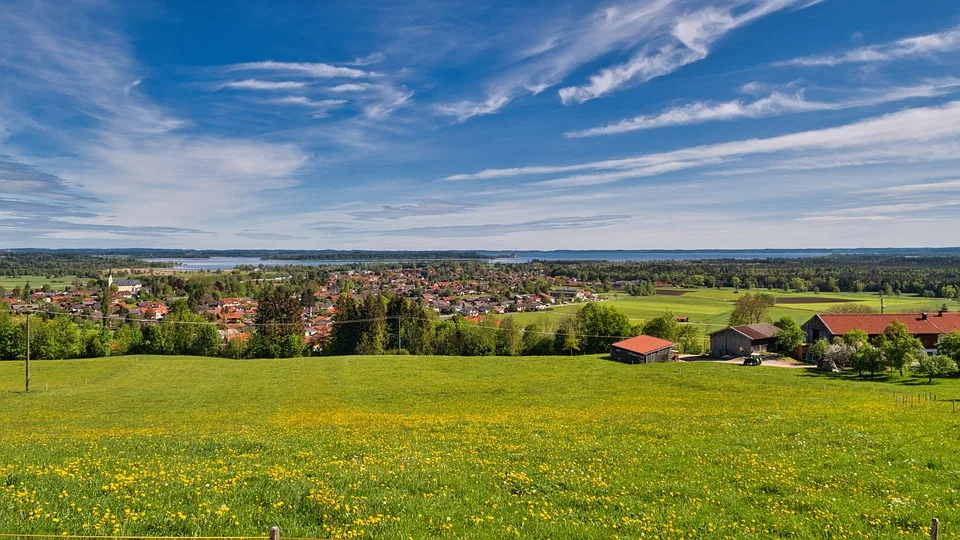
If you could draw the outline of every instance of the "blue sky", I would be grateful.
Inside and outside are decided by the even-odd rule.
[[[0,247],[356,248],[363,249],[598,249],[934,246],[960,245],[960,6],[953,0],[646,0],[631,2],[323,2],[142,2],[1,0],[0,5]]]

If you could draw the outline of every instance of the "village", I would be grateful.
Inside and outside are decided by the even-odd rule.
[[[561,305],[606,300],[607,296],[593,290],[601,287],[601,283],[584,283],[568,279],[553,279],[549,286],[542,283],[533,287],[541,289],[530,293],[510,292],[500,294],[490,293],[491,281],[438,279],[436,272],[411,269],[391,269],[382,271],[362,270],[330,273],[325,282],[318,285],[302,309],[305,342],[319,341],[330,335],[338,298],[345,291],[361,297],[370,294],[389,294],[414,298],[442,318],[458,316],[475,323],[489,315],[541,312]],[[146,282],[133,276],[115,280],[111,270],[103,282],[77,289],[53,290],[47,286],[35,289],[26,286],[1,293],[0,302],[8,305],[14,314],[36,313],[53,315],[64,314],[95,321],[103,321],[114,327],[126,321],[162,322],[169,312],[168,303],[181,297],[157,298]],[[198,306],[197,311],[209,321],[215,323],[224,342],[247,339],[253,330],[259,302],[252,296],[213,296]],[[496,275],[497,288],[522,289],[531,276],[519,272]],[[279,285],[292,280],[290,275],[264,280]]]

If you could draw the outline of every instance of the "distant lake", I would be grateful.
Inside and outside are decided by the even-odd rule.
[[[598,261],[627,262],[665,260],[736,259],[757,260],[771,258],[795,258],[818,257],[836,253],[830,250],[816,251],[738,250],[709,250],[693,251],[657,250],[615,250],[611,251],[593,250],[580,251],[576,250],[559,250],[557,251],[525,251],[511,252],[516,256],[492,259],[492,262],[521,263],[537,260],[548,261]]]
[[[755,260],[770,258],[799,258],[824,256],[839,253],[852,253],[848,250],[803,250],[799,251],[755,250],[718,250],[682,251],[662,250],[604,251],[598,250],[590,251],[562,250],[560,251],[514,251],[510,257],[492,258],[489,262],[506,263],[523,263],[535,260],[554,261],[579,260],[584,261],[609,261],[620,262],[666,260],[732,259]],[[230,270],[242,265],[253,266],[275,266],[290,265],[323,266],[362,263],[387,263],[400,261],[287,260],[261,259],[254,257],[213,257],[209,258],[155,258],[146,260],[152,262],[163,262],[174,263],[179,271],[205,271]],[[492,256],[501,254],[505,252],[478,251]],[[870,249],[856,252],[859,253],[871,253]]]
[[[252,257],[213,257],[209,258],[167,258],[143,259],[149,262],[163,262],[175,264],[177,269],[183,271],[203,271],[230,270],[242,265],[247,265],[255,267],[261,265],[269,266],[296,265],[316,266],[342,263],[341,261],[279,260],[271,260]]]

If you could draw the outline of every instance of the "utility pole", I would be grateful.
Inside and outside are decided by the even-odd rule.
[[[402,315],[398,316],[398,352],[403,349],[402,348]]]
[[[30,311],[26,311],[26,351],[25,374],[25,392],[30,392]]]

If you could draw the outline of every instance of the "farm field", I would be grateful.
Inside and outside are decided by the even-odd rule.
[[[948,536],[960,526],[960,501],[956,471],[960,469],[959,416],[944,399],[960,397],[960,380],[946,380],[930,386],[913,381],[870,382],[797,370],[699,362],[630,366],[595,357],[452,358],[407,356],[245,360],[179,357],[130,357],[33,363],[33,393],[21,394],[23,362],[0,362],[0,533],[152,535],[263,535],[269,525],[278,525],[287,537],[612,538],[861,538],[922,538],[932,516],[940,517]],[[897,395],[937,393],[939,402],[899,406]]]
[[[637,323],[644,322],[661,315],[668,310],[679,316],[689,316],[690,322],[702,325],[703,331],[710,332],[726,327],[734,303],[739,295],[747,291],[742,289],[739,294],[728,288],[724,289],[665,289],[666,294],[634,297],[623,294],[616,294],[606,304],[614,306]],[[872,306],[879,312],[880,297],[874,293],[787,293],[778,291],[773,293],[778,299],[778,303],[769,313],[774,320],[784,316],[791,316],[801,325],[816,313],[825,311],[841,303],[860,303]],[[918,312],[922,310],[936,310],[944,303],[944,299],[903,295],[899,297],[884,297],[886,312]],[[574,313],[580,309],[581,304],[569,304],[542,312],[513,314],[520,323],[529,324],[544,316],[554,318]],[[960,309],[960,303],[947,300],[947,305],[954,310]]]
[[[21,287],[28,282],[32,288],[38,288],[48,284],[55,288],[61,288],[71,284],[75,278],[74,276],[69,276],[54,278],[49,278],[45,276],[31,275],[27,276],[20,276],[16,277],[6,276],[0,276],[0,287],[10,290],[16,287]]]

